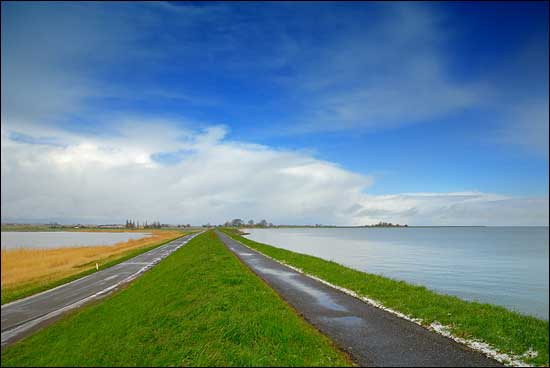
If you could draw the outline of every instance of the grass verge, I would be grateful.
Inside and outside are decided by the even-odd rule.
[[[195,238],[124,289],[100,303],[82,309],[2,351],[1,366],[201,366],[339,366],[350,365],[348,358],[334,346],[330,340],[304,321],[275,293],[228,251],[213,232],[210,231]]]
[[[97,271],[95,267],[96,262],[101,265],[100,270],[106,268],[110,267],[174,240],[188,234],[184,231],[175,235],[173,234],[167,238],[136,248],[134,248],[115,254],[108,256],[101,256],[101,252],[96,258],[85,264],[79,265],[68,271],[74,273],[67,276],[61,276],[56,274],[50,275],[46,275],[42,278],[36,278],[30,281],[17,283],[13,285],[2,285],[1,294],[1,305],[5,304],[61,285],[91,274]],[[5,268],[4,262],[5,254],[3,250],[2,255],[3,257],[2,268]],[[84,251],[90,251],[85,248],[78,248]],[[44,252],[48,252],[52,250],[44,250]],[[30,250],[31,252],[40,250]]]
[[[522,315],[494,305],[465,301],[456,297],[436,293],[422,286],[414,285],[380,276],[351,269],[337,263],[256,242],[239,235],[239,231],[235,229],[222,229],[225,233],[248,246],[264,254],[338,286],[351,290],[362,296],[377,300],[385,306],[414,318],[422,319],[422,324],[427,326],[436,321],[451,328],[451,332],[456,336],[463,338],[481,340],[506,353],[520,357],[529,350],[538,352],[535,357],[525,355],[522,359],[527,363],[539,366],[549,366],[549,322],[534,317]]]

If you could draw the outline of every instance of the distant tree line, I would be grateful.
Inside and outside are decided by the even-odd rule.
[[[364,225],[364,227],[408,227],[408,225],[406,224],[402,225],[398,224],[394,224],[390,222],[384,222],[380,221],[379,223],[371,225]]]
[[[159,228],[167,226],[169,226],[165,224],[161,224],[160,221],[153,221],[152,223],[148,223],[147,219],[145,222],[142,222],[142,228]],[[139,221],[131,220],[126,220],[126,222],[125,227],[131,229],[141,228],[140,227]]]
[[[241,219],[237,218],[230,221],[226,221],[223,226],[228,227],[271,227],[275,226],[273,224],[269,222],[269,223],[264,219],[256,223],[252,219],[245,223],[246,222]]]

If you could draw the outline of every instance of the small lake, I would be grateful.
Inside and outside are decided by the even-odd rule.
[[[50,232],[1,232],[1,249],[26,248],[55,248],[66,247],[89,246],[113,245],[119,242],[124,242],[133,239],[140,239],[149,236],[149,233],[113,232],[71,232],[54,231]]]
[[[450,227],[410,228],[343,228],[247,229],[249,239],[293,251],[331,260],[355,269],[422,285],[441,293],[454,295],[466,300],[475,300],[503,306],[509,309],[548,320],[549,306],[549,227]]]

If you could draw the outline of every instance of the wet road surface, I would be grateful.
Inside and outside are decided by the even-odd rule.
[[[452,340],[427,330],[415,324],[373,306],[280,264],[245,246],[217,230],[217,235],[237,257],[268,284],[309,322],[334,341],[342,348],[351,354],[359,365],[367,366],[503,366],[498,362]]]
[[[81,306],[93,300],[103,297],[117,288],[128,283],[155,265],[173,252],[181,247],[198,234],[192,234],[180,238],[111,267],[60,286],[32,296],[6,304],[1,307],[1,346],[3,347],[16,341],[28,335],[42,326],[50,323],[57,319],[65,312]]]

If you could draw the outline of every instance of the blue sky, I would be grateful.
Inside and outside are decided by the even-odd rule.
[[[548,224],[548,2],[431,3],[193,3],[26,3],[2,2],[2,156],[2,220],[121,221],[135,213],[175,222],[223,222],[229,217],[267,217],[274,222],[359,224],[390,220],[419,224]],[[135,197],[94,206],[105,193],[119,193],[122,179],[115,176],[126,169],[142,181],[144,192],[160,176],[172,195],[191,207],[162,209],[160,195],[151,194],[132,209],[124,210]],[[216,177],[222,165],[239,165],[243,182]],[[89,184],[111,177],[113,184],[81,193],[74,178]],[[53,188],[63,188],[72,205],[48,199],[60,195]],[[19,182],[32,173],[40,187],[27,187]],[[203,194],[201,176],[219,184]],[[79,168],[66,166],[79,161]]]

